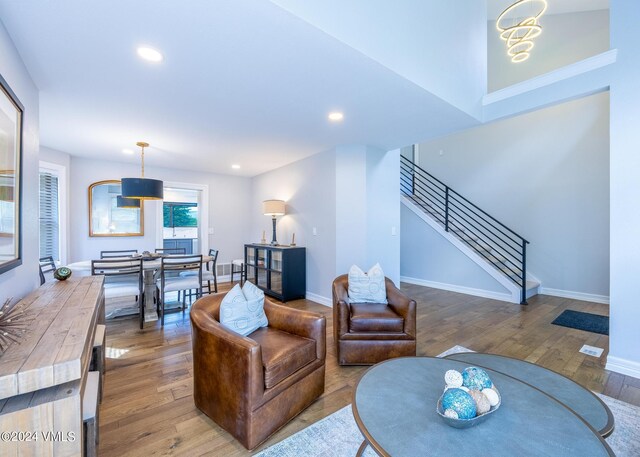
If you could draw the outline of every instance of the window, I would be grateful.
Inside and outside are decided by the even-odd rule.
[[[40,257],[51,256],[56,260],[60,260],[60,229],[59,206],[59,182],[57,174],[49,171],[40,170],[40,187],[39,191],[40,201],[39,207],[40,253]]]
[[[165,228],[186,227],[198,227],[198,209],[196,203],[179,203],[165,202],[163,205],[163,225]]]

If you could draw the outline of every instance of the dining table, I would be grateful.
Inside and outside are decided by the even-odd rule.
[[[142,258],[144,285],[144,322],[151,322],[159,320],[156,305],[156,273],[160,270],[162,257],[173,257],[173,255],[152,255],[150,256],[139,256],[134,258]],[[92,260],[84,260],[68,264],[67,267],[81,275],[91,275],[91,266]],[[118,315],[137,314],[139,311],[137,307],[129,307],[119,310]],[[203,265],[213,260],[213,256],[203,255],[202,260]],[[119,258],[124,262],[133,259],[130,257]],[[110,261],[118,258],[109,258]]]

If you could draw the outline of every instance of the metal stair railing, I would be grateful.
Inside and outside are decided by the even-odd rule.
[[[453,234],[513,282],[521,288],[521,304],[526,305],[526,247],[529,242],[521,236],[438,179],[405,157],[401,156],[400,190],[426,213],[443,226],[444,230]]]

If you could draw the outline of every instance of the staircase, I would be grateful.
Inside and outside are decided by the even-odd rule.
[[[402,202],[487,272],[512,293],[513,302],[525,305],[527,298],[537,294],[540,282],[527,273],[526,266],[527,245],[528,241],[484,211],[442,182],[405,157],[401,155],[401,181],[400,186]]]

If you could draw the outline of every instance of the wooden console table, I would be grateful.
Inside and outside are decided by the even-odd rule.
[[[22,300],[33,320],[20,344],[12,344],[0,358],[0,446],[2,456],[34,455],[51,456],[81,456],[83,451],[83,440],[82,401],[93,345],[96,325],[104,322],[103,276],[90,276],[47,283],[37,289]]]

